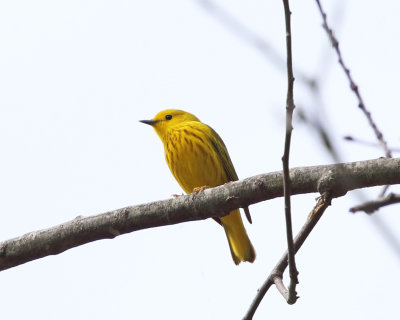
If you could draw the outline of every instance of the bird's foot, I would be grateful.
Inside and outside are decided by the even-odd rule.
[[[181,195],[177,194],[173,194],[171,195],[173,198],[177,198],[184,195],[185,194],[179,194]]]
[[[196,187],[193,189],[193,193],[197,193],[206,189],[211,188],[210,186],[205,185],[200,187]]]

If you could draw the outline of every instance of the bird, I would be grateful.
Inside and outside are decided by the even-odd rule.
[[[179,184],[186,193],[198,192],[205,188],[215,187],[238,179],[237,175],[223,140],[211,127],[201,122],[197,117],[190,113],[182,110],[169,109],[159,112],[152,120],[140,120],[140,122],[152,126],[163,143],[166,161],[171,172]],[[214,218],[224,229],[229,245],[232,258],[236,265],[243,261],[254,262],[256,255],[254,248],[248,236],[238,208],[225,216],[218,218]],[[244,210],[247,218],[252,223],[249,210],[246,206]]]

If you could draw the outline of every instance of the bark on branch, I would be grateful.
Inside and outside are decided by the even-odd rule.
[[[88,217],[78,217],[73,220],[54,227],[32,232],[0,243],[0,270],[4,270],[45,256],[58,254],[64,251],[83,244],[102,239],[110,239],[119,235],[143,229],[168,225],[220,216],[236,208],[283,196],[283,186],[282,171],[258,175],[242,180],[228,183],[222,186],[200,192],[171,199],[128,207]],[[332,165],[296,168],[290,170],[291,190],[291,195],[318,192],[329,192],[334,197],[342,196],[348,191],[361,188],[381,185],[400,184],[400,158],[392,159],[382,158],[380,159]]]

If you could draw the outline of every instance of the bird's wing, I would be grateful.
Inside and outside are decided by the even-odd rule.
[[[227,150],[226,146],[221,138],[215,130],[208,126],[210,130],[210,134],[208,135],[212,145],[222,164],[225,172],[230,182],[231,181],[235,181],[239,180],[236,172]],[[247,219],[251,224],[252,222],[251,216],[248,207],[243,207]]]

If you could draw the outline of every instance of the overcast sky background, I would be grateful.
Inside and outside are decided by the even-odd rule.
[[[87,216],[126,206],[164,199],[181,192],[165,164],[162,145],[153,130],[137,121],[152,118],[158,111],[168,108],[179,108],[192,112],[220,134],[227,146],[239,177],[243,178],[280,169],[283,150],[286,89],[286,69],[243,38],[246,34],[226,25],[219,16],[202,6],[200,1],[0,1],[0,208],[0,241],[29,232],[53,226],[82,215]],[[255,264],[233,265],[223,230],[211,219],[138,232],[81,246],[56,256],[44,258],[0,273],[1,314],[3,319],[241,319],[260,286],[281,256],[286,246],[282,198],[251,206],[253,225],[245,225],[257,252]],[[400,284],[400,254],[376,227],[376,218],[347,212],[350,207],[360,202],[359,193],[351,192],[343,198],[335,199],[297,257],[300,283],[297,290],[301,298],[294,306],[288,306],[274,287],[270,289],[254,319],[398,319],[398,288]],[[399,1],[327,1],[324,5],[331,25],[339,39],[344,58],[360,88],[366,104],[390,145],[400,147],[398,99],[400,45]],[[382,150],[344,141],[343,136],[350,135],[372,142],[376,140],[352,93],[321,26],[321,19],[314,1],[291,1],[296,105],[314,119],[319,119],[327,126],[344,162],[383,157]],[[282,1],[224,1],[214,2],[272,47],[284,61],[286,52]],[[334,162],[313,130],[295,117],[290,163],[291,167],[327,164]],[[315,203],[316,194],[292,196],[294,227],[296,233]],[[400,240],[399,205],[380,210],[378,217]],[[320,99],[316,98],[298,76],[300,72],[320,80]],[[374,198],[381,189],[363,190],[362,196]]]

